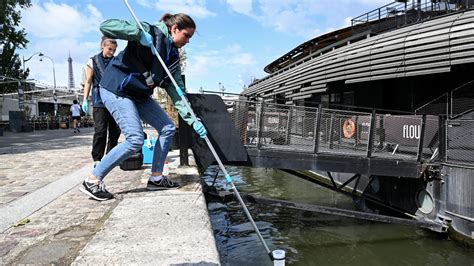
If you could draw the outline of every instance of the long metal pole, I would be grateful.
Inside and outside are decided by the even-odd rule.
[[[221,170],[224,174],[227,182],[230,184],[235,196],[239,202],[242,206],[245,213],[251,223],[263,245],[267,253],[273,261],[272,254],[261,234],[252,217],[241,197],[230,176],[221,161],[208,137],[205,135],[204,139],[216,160]],[[151,48],[165,71],[175,87],[176,90],[191,116],[194,122],[198,122],[198,120],[183,92],[173,77],[166,65],[157,51],[156,47],[152,46]],[[141,24],[139,19],[135,14],[127,0],[124,1],[126,5],[138,26],[143,32],[146,32]]]
[[[56,88],[56,84],[55,67],[54,60],[50,57],[43,54],[42,57],[49,58],[47,59],[51,60],[53,68],[53,92],[54,110],[54,116],[58,115],[57,114],[57,101]]]
[[[56,83],[55,68],[54,61],[52,61],[53,65],[53,81],[54,89],[56,89]]]
[[[54,108],[54,113],[55,119],[56,119],[58,107],[57,101],[56,88],[56,82],[55,69],[54,62],[51,58],[53,65],[53,86],[54,84],[53,92]]]

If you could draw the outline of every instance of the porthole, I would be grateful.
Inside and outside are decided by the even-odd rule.
[[[428,214],[432,212],[434,208],[434,202],[433,198],[429,192],[425,190],[422,190],[418,193],[417,198],[418,209],[422,212],[426,214]]]

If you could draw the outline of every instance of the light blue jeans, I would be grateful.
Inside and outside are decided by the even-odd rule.
[[[155,145],[151,171],[154,172],[162,172],[166,158],[176,130],[176,128],[174,124],[156,101],[151,98],[148,98],[141,101],[135,101],[131,99],[119,96],[101,87],[100,92],[101,97],[104,104],[114,118],[125,137],[125,141],[116,146],[102,158],[101,162],[94,168],[93,175],[102,180],[115,167],[130,156],[135,152],[141,150],[144,140],[144,135],[141,120],[155,128],[158,131],[159,137]]]

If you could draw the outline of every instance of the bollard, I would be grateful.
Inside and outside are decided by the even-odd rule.
[[[285,251],[283,250],[275,250],[271,252],[274,260],[274,266],[284,266],[285,264]]]

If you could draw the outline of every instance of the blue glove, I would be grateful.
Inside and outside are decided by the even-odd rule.
[[[207,134],[207,131],[204,126],[200,121],[197,121],[192,124],[193,128],[196,132],[201,138],[205,138]]]
[[[153,49],[154,47],[153,42],[153,38],[148,32],[140,31],[140,39],[139,41],[141,45],[150,47],[152,51],[153,54],[155,54],[155,49]]]
[[[84,101],[83,99],[82,108],[83,112],[87,113],[88,111],[89,104],[87,99],[85,99]]]

